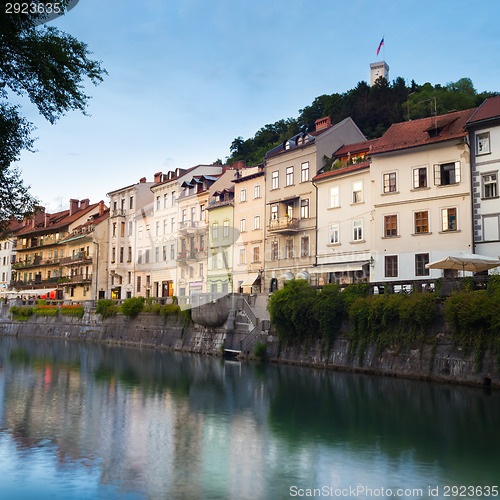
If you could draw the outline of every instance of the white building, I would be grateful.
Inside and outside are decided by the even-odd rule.
[[[471,156],[474,238],[474,252],[496,258],[500,257],[500,204],[498,178],[500,166],[500,96],[486,99],[466,123],[470,134],[469,137]]]
[[[470,252],[472,248],[472,234],[469,150],[465,125],[476,108],[435,117],[394,124],[379,140],[371,152],[371,180],[373,211],[373,238],[374,268],[371,281],[417,280],[426,278],[453,277],[457,272],[426,269],[424,265],[460,251]]]

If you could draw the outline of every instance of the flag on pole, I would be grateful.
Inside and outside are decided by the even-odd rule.
[[[384,46],[384,38],[382,38],[378,47],[377,51],[376,55],[377,54],[378,57],[380,50],[382,46],[383,44]]]

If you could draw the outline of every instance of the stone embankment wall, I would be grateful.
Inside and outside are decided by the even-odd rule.
[[[480,372],[476,373],[476,365],[473,353],[466,356],[453,345],[449,333],[438,334],[436,344],[410,349],[386,349],[380,356],[373,345],[367,347],[361,361],[357,354],[349,353],[349,341],[345,335],[339,336],[328,354],[319,342],[304,346],[280,346],[277,338],[271,331],[255,336],[252,341],[267,343],[266,355],[268,360],[284,363],[289,363],[326,368],[475,385],[484,385],[500,388],[500,374],[495,359],[486,351]],[[158,348],[214,355],[221,355],[224,348],[246,344],[249,331],[227,328],[227,324],[221,327],[208,327],[195,324],[184,325],[183,319],[167,318],[149,313],[141,313],[137,318],[132,320],[120,315],[102,321],[93,311],[86,311],[82,320],[73,317],[61,316],[54,318],[32,316],[27,322],[20,322],[9,319],[8,309],[3,306],[0,310],[0,335],[52,338],[112,343],[149,348]],[[251,354],[254,346],[250,343],[244,350],[244,354]]]

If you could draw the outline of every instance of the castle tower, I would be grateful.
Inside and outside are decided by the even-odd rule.
[[[383,76],[389,82],[389,67],[385,61],[379,61],[381,62],[370,63],[370,85],[373,86],[375,82],[379,77]]]

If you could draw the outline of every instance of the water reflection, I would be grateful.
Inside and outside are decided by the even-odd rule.
[[[206,357],[60,341],[2,338],[0,344],[0,468],[11,473],[1,480],[2,491],[26,498],[35,490],[38,497],[111,498],[289,498],[289,487],[343,487],[362,483],[376,487],[417,487],[427,489],[430,484],[498,484],[500,478],[496,458],[500,443],[500,392],[467,388],[280,366],[227,362]]]

